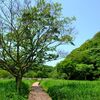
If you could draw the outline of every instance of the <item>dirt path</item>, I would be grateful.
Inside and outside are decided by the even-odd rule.
[[[39,82],[35,82],[32,86],[32,90],[30,92],[28,100],[52,100],[48,94],[44,91],[43,90],[39,85]]]

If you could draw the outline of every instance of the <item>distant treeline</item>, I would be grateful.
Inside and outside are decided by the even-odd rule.
[[[64,60],[65,61],[62,61],[55,66],[55,67],[44,65],[33,67],[33,69],[25,74],[24,77],[33,78],[58,78],[62,79],[77,80],[92,80],[99,79],[100,75],[100,32],[98,32],[92,39],[88,40],[78,48],[72,51]],[[3,70],[0,70],[0,77],[10,77],[8,78],[12,77],[9,73]]]

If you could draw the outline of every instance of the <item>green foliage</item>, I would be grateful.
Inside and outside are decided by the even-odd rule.
[[[32,72],[32,70],[25,74],[24,77],[31,78],[47,78],[51,77],[50,73],[51,74],[53,70],[53,67],[52,66],[42,65],[40,66],[34,67]]]
[[[6,70],[13,75],[16,79],[17,90],[20,90],[22,78],[24,74],[28,72],[30,70],[37,65],[43,65],[45,62],[57,59],[59,57],[56,51],[56,48],[60,45],[64,44],[65,43],[72,43],[73,39],[72,33],[73,34],[74,33],[72,23],[75,19],[74,17],[68,18],[70,17],[63,17],[62,13],[62,9],[61,4],[57,3],[58,2],[54,3],[47,2],[47,0],[36,0],[34,3],[37,5],[32,5],[26,1],[25,3],[25,0],[20,1],[20,0],[17,1],[13,0],[8,0],[7,2],[4,0],[2,0],[0,4],[0,23],[1,21],[0,30],[0,68]],[[42,71],[45,71],[43,70],[42,70],[38,72],[37,71],[38,75],[37,77],[47,77],[46,74],[43,76],[44,75]],[[15,5],[14,7],[12,6]]]
[[[57,68],[55,66],[50,74],[49,72],[49,77],[55,79],[59,78],[58,71],[57,73]]]
[[[100,85],[97,84],[100,84],[100,81],[90,81],[92,82],[88,81],[71,81],[67,80],[69,81],[63,80],[43,80],[41,84],[44,89],[46,89],[46,90],[52,98],[54,100],[95,100],[93,99],[98,100],[100,99],[99,91],[100,93]]]
[[[87,41],[78,48],[74,50],[66,57],[64,61],[61,62],[56,66],[58,71],[60,74],[59,78],[61,75],[62,74],[66,74],[65,77],[66,75],[65,79],[80,79],[87,80],[85,79],[91,80],[98,79],[100,76],[100,38],[99,40],[100,36],[100,32],[98,32],[92,39]]]
[[[30,71],[24,75],[24,77],[31,78],[35,78],[35,77],[37,73],[33,71]]]
[[[13,76],[8,72],[4,70],[0,70],[0,78],[12,78]]]
[[[67,60],[67,64],[65,61],[63,61],[59,64],[57,66],[57,72],[60,73],[60,77],[66,79],[70,79],[70,78],[75,70],[75,65],[70,59],[68,62]],[[66,74],[66,72],[67,72],[67,73]]]
[[[94,37],[95,41],[96,40],[98,39],[99,41],[100,37],[100,32],[97,32]]]

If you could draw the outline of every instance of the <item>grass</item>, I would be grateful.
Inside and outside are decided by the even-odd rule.
[[[28,96],[30,87],[33,82],[36,82],[33,80],[25,80],[24,78],[23,82],[22,89],[21,91],[22,91],[21,95],[18,95],[16,91],[15,85],[15,81],[12,79],[0,79],[0,100],[28,100]]]
[[[71,81],[67,80],[69,81],[65,80],[43,80],[41,83],[41,85],[49,94],[52,98],[54,100],[100,100],[100,81]]]
[[[77,81],[61,80],[43,80],[42,82],[41,80],[41,85],[49,94],[52,98],[54,100],[100,100],[100,81]],[[0,100],[28,100],[28,98],[29,90],[33,82],[36,82],[33,80],[28,80],[24,79],[23,81],[22,94],[20,95],[19,96],[16,92],[15,85],[15,81],[12,79],[0,79]]]

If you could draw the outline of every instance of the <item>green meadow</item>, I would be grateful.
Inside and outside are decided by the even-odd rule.
[[[41,82],[42,87],[47,91],[52,98],[54,100],[100,100],[100,81],[78,81],[74,80],[76,81],[66,80],[45,80]]]
[[[32,83],[36,82],[33,80],[25,80],[24,78],[22,85],[21,93],[19,96],[16,91],[15,81],[12,79],[0,79],[0,100],[28,100],[28,95],[31,88]]]
[[[74,80],[76,81],[72,80],[59,80],[49,79],[47,80],[42,80],[40,84],[43,88],[52,98],[52,100],[100,100],[100,81],[82,81]],[[36,80],[28,80],[24,79],[23,82],[22,88],[21,90],[21,94],[19,95],[17,94],[15,86],[15,81],[12,79],[0,79],[0,100],[28,100],[29,91],[30,91],[32,83],[36,82],[34,81]]]

